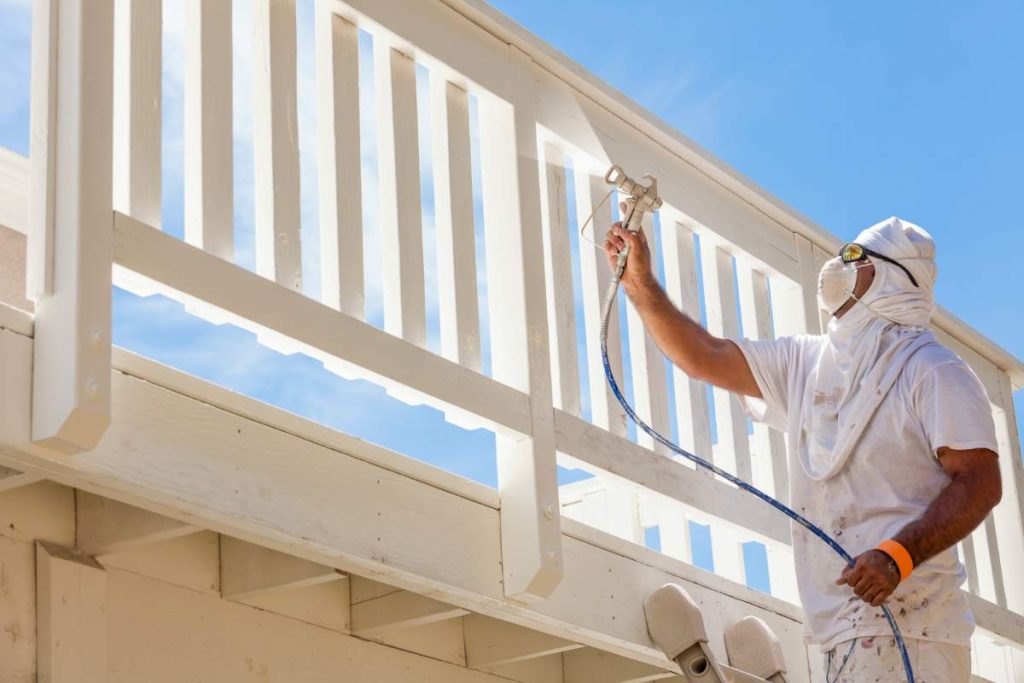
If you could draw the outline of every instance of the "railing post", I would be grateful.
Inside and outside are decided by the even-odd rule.
[[[40,0],[34,4],[33,36],[34,56],[32,90],[32,195],[29,237],[30,271],[28,279],[36,304],[33,387],[32,439],[40,445],[70,454],[94,448],[110,422],[112,210],[112,149],[114,0]]]
[[[496,435],[499,492],[501,496],[501,535],[505,596],[523,601],[549,597],[563,576],[560,520],[545,291],[534,96],[536,92],[531,61],[517,49],[510,48],[515,83],[511,85],[514,100],[509,103],[490,96],[480,98],[481,163],[493,372],[494,378],[529,394],[531,410],[530,437],[520,439]]]

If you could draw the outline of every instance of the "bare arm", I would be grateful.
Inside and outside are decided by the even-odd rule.
[[[624,229],[617,222],[608,233],[604,247],[608,257],[610,267],[614,270],[617,254],[628,241],[631,245],[630,255],[621,281],[623,288],[638,312],[648,332],[665,355],[689,376],[736,393],[761,398],[761,393],[742,353],[733,341],[712,336],[696,322],[678,310],[656,280],[651,270],[650,253],[646,237],[642,231],[635,234]]]
[[[941,446],[937,451],[940,462],[951,478],[950,482],[939,494],[920,517],[904,526],[893,538],[907,550],[916,566],[958,542],[978,526],[1001,499],[1001,478],[996,454],[988,449],[956,450]],[[876,606],[885,601],[899,583],[898,570],[894,571],[891,559],[881,551],[870,550],[857,557],[854,567],[845,569],[837,584],[848,583],[862,599]]]

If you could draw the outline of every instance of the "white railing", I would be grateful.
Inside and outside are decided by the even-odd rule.
[[[689,562],[688,520],[710,525],[716,572],[743,582],[742,542],[765,545],[773,594],[795,602],[788,524],[731,486],[667,456],[643,435],[634,441],[602,375],[597,336],[599,304],[609,277],[602,253],[570,237],[595,209],[597,234],[614,219],[601,178],[610,162],[657,176],[665,204],[649,229],[666,289],[677,305],[719,335],[763,338],[822,329],[814,294],[816,273],[838,241],[747,182],[477,0],[319,0],[316,5],[316,88],[320,250],[312,255],[301,251],[295,0],[253,0],[253,127],[256,273],[234,265],[232,150],[232,5],[225,1],[187,0],[185,39],[185,241],[160,232],[161,0],[51,0],[36,4],[31,275],[38,308],[34,438],[72,452],[94,445],[109,418],[110,263],[120,285],[144,294],[158,292],[179,298],[197,315],[254,330],[266,345],[319,358],[334,373],[380,382],[396,397],[439,407],[455,423],[496,432],[506,595],[532,600],[548,596],[561,577],[560,511],[640,543],[644,528],[660,526],[663,552]],[[734,397],[668,369],[628,303],[625,331],[613,320],[609,341],[615,371],[630,386],[638,413],[667,435],[675,427],[682,445],[783,499],[789,498],[784,436],[747,422]],[[1024,644],[1002,627],[1005,614],[1024,615],[1022,499],[1024,484],[1011,390],[1024,382],[1022,365],[942,311],[936,322],[941,338],[970,362],[990,393],[1002,450],[1005,498],[990,518],[961,546],[980,623],[1002,642]],[[417,65],[428,73],[441,354],[427,349]],[[376,150],[383,264],[364,263],[360,150],[367,144]],[[371,38],[377,140],[360,131],[360,31]],[[381,270],[384,329],[366,322],[365,273]],[[311,258],[320,261],[320,301],[303,295],[302,263]],[[557,462],[593,472],[597,478],[558,489]],[[477,266],[474,188],[482,202],[485,265]],[[486,278],[489,329],[481,330],[477,283]],[[481,373],[482,337],[490,339],[491,375]],[[481,186],[474,187],[471,159],[478,154]],[[577,348],[577,325],[584,325],[585,346]]]

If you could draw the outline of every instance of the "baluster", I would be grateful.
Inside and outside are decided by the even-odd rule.
[[[577,359],[574,289],[572,275],[572,258],[569,241],[565,168],[562,162],[565,154],[557,147],[549,142],[544,149],[545,172],[542,176],[541,199],[544,210],[542,216],[542,227],[544,235],[544,252],[546,268],[547,306],[550,339],[549,344],[552,369],[554,406],[574,415],[580,415],[580,384]]]
[[[657,507],[661,546],[661,553],[692,564],[692,547],[688,520],[685,507],[677,503],[663,500]]]
[[[711,522],[711,545],[715,573],[745,586],[745,567],[741,543],[733,530],[726,528],[721,522]]]
[[[232,3],[218,0],[189,0],[186,4],[185,45],[185,102],[184,133],[185,145],[184,204],[185,238],[187,242],[229,261],[234,259],[234,228],[232,86]]]
[[[668,417],[667,382],[664,364],[664,357],[654,341],[647,333],[639,314],[631,301],[627,300],[627,321],[634,407],[637,415],[662,435],[670,436]],[[643,217],[643,229],[648,238],[652,268],[656,268],[657,252],[652,216],[648,213]],[[669,449],[642,430],[637,429],[637,443],[665,455],[672,454]]]
[[[789,499],[787,457],[783,433],[755,421],[753,441],[757,448],[757,457],[753,459],[755,483],[781,501],[785,502]],[[772,330],[767,275],[745,263],[737,263],[741,314],[745,336],[753,340],[772,339]]]
[[[769,582],[772,595],[795,604],[800,604],[796,581],[796,577],[793,552],[791,547],[772,543],[765,543],[768,567]]]
[[[999,451],[999,462],[1002,478],[1002,499],[993,512],[995,527],[1000,538],[1011,540],[1000,547],[1004,578],[1010,577],[1005,586],[1007,607],[1018,613],[1024,613],[1024,582],[1012,579],[1015,575],[1019,577],[1024,564],[1024,532],[1024,465],[1022,461],[1011,383],[1005,372],[998,371],[999,393],[992,397],[995,404],[994,415]]]
[[[390,45],[378,36],[374,37],[374,60],[378,137],[379,216],[383,258],[384,327],[388,332],[422,347],[426,347],[426,331],[423,245],[419,164],[415,61]]]
[[[973,594],[981,596],[980,584],[975,551],[973,543],[973,535],[968,535],[959,542],[958,547],[961,560],[965,566],[967,578],[968,591]]]
[[[580,261],[586,343],[586,351],[592,419],[594,424],[623,437],[626,433],[626,415],[613,394],[606,380],[602,361],[599,335],[603,305],[611,274],[604,251],[580,237]],[[576,212],[580,226],[596,210],[587,234],[599,245],[603,244],[608,227],[611,223],[611,207],[607,201],[598,209],[609,188],[602,176],[594,175],[578,163],[574,169]],[[618,307],[616,300],[609,323],[607,340],[609,361],[618,383],[624,382]]]
[[[161,0],[117,0],[115,7],[114,110],[114,171],[113,188],[115,209],[157,228],[161,226],[161,47],[162,29]]]
[[[681,222],[668,219],[663,212],[661,237],[666,291],[673,303],[685,314],[698,323],[700,319],[699,297],[693,232]],[[679,441],[682,448],[707,460],[712,460],[712,442],[710,428],[710,419],[705,384],[689,377],[677,366],[673,365],[674,392]],[[701,469],[705,473],[710,474],[707,470]]]
[[[254,0],[253,121],[256,264],[258,273],[290,289],[302,291],[302,278],[300,227],[300,177],[297,122],[296,58],[296,17],[294,0]]]
[[[321,298],[323,303],[358,319],[365,318],[362,201],[358,28],[344,18],[335,14],[329,3],[317,3],[316,30],[316,65],[318,116],[319,211],[321,278]]]
[[[794,248],[798,257],[800,273],[798,283],[779,278],[773,279],[772,302],[772,311],[777,336],[804,334],[821,334],[821,328],[817,298],[817,284],[818,270],[815,266],[813,248],[809,240],[801,235],[794,235]]]
[[[442,356],[478,371],[482,369],[473,198],[469,112],[469,95],[466,90],[448,81],[435,70],[430,79],[435,205],[435,224],[438,260],[438,284],[441,348]]]
[[[998,605],[1005,608],[1007,606],[1006,599],[1005,582],[1002,567],[999,538],[997,532],[994,515],[990,514],[985,520],[982,526],[987,540],[988,562],[990,569],[995,600]]]
[[[981,597],[992,602],[997,602],[996,578],[993,569],[992,557],[989,545],[990,536],[988,535],[986,525],[983,523],[970,534],[970,545],[974,550],[974,564],[977,574],[977,594]]]
[[[701,239],[701,251],[708,331],[715,336],[734,339],[739,336],[732,258],[729,254],[710,239]],[[746,481],[752,479],[749,446],[745,415],[737,399],[724,389],[715,388],[713,392],[718,436],[718,443],[715,452],[716,464]]]

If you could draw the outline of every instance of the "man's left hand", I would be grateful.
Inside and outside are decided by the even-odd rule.
[[[877,607],[884,603],[900,582],[899,570],[889,556],[878,550],[873,549],[863,553],[855,558],[854,566],[847,566],[836,581],[837,585],[847,584],[852,587],[856,595],[866,602]]]

